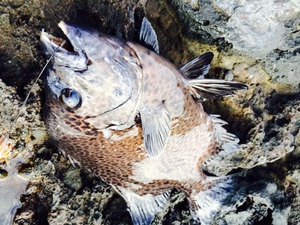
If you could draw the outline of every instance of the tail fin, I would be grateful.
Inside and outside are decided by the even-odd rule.
[[[191,214],[194,220],[201,223],[201,225],[211,224],[210,223],[213,218],[222,206],[224,204],[225,200],[229,195],[233,185],[233,176],[235,175],[231,175],[221,178],[213,178],[204,186],[204,190],[197,192],[192,193],[188,198],[190,204],[190,208]]]
[[[247,85],[246,85],[242,83],[233,81],[229,81],[214,79],[192,79],[194,80],[189,80],[187,84],[187,87],[193,97],[198,100],[210,99],[217,98],[222,96],[229,95],[233,94],[235,91],[243,89],[248,89]]]

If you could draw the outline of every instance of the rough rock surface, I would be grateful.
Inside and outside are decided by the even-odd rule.
[[[215,56],[209,76],[246,82],[250,90],[219,100],[205,102],[205,107],[209,113],[219,114],[229,123],[227,129],[239,137],[242,144],[241,150],[225,158],[221,155],[211,159],[204,166],[205,171],[219,175],[235,172],[235,185],[231,194],[213,220],[211,224],[300,224],[300,197],[299,193],[300,179],[300,107],[299,80],[300,76],[299,55],[300,44],[299,19],[300,7],[298,1],[236,0],[231,2],[219,0],[146,0],[124,1],[110,0],[69,0],[65,1],[49,0],[2,0],[0,4],[0,102],[0,135],[5,134],[8,130],[26,93],[43,66],[45,61],[39,40],[39,34],[42,28],[55,35],[62,36],[56,24],[61,20],[85,23],[101,31],[125,39],[136,40],[142,18],[146,14],[158,34],[161,54],[178,66],[206,50],[214,52]],[[29,153],[31,159],[19,169],[19,173],[30,180],[26,195],[21,198],[22,208],[17,211],[13,224],[132,224],[124,201],[105,184],[85,171],[72,166],[49,142],[41,117],[43,97],[42,86],[38,84],[29,98],[28,105],[9,134],[14,144],[12,157],[25,151]],[[174,190],[171,198],[162,213],[155,218],[154,224],[193,224],[184,195]],[[4,179],[5,171],[0,170],[0,179]]]
[[[299,65],[295,62],[299,61],[299,31],[300,2],[292,0],[285,1],[267,0],[248,0],[244,1],[238,0],[231,1],[217,0],[209,1],[205,0],[201,0],[197,2],[186,0],[170,0],[171,4],[175,7],[178,15],[185,26],[184,32],[191,37],[201,38],[205,43],[225,42],[240,54],[252,57],[255,59],[261,60],[261,64],[271,77],[278,82],[289,84],[299,91]]]

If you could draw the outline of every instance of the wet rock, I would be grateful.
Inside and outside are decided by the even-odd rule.
[[[26,213],[22,216],[26,216],[29,210],[27,208],[28,202],[24,200],[24,194],[28,195],[28,192],[25,193],[26,188],[29,181],[33,176],[30,158],[34,157],[34,145],[40,143],[44,143],[47,136],[45,130],[43,123],[39,114],[40,104],[40,100],[37,94],[39,91],[38,87],[33,87],[33,94],[30,100],[36,99],[36,102],[28,105],[28,106],[21,110],[19,97],[16,95],[16,91],[14,88],[7,86],[0,80],[0,136],[2,137],[8,135],[11,143],[11,149],[3,160],[1,155],[0,171],[7,171],[7,177],[2,177],[1,182],[1,199],[2,205],[1,214],[4,212],[3,206],[6,208],[7,218],[2,214],[0,219],[2,224],[12,224],[9,221],[14,219],[17,208],[25,205]],[[33,132],[45,135],[40,135],[33,137]],[[22,207],[20,211],[25,210]]]
[[[70,167],[66,172],[64,175],[63,180],[64,184],[68,187],[76,191],[80,189],[82,187],[82,183],[80,175],[80,171],[79,169],[74,167]]]
[[[300,12],[299,7],[299,3],[295,1],[286,1],[282,2],[265,0],[263,1],[239,1],[239,0],[228,2],[220,0],[209,1],[203,0],[199,1],[199,10],[190,4],[191,1],[175,0],[171,0],[172,5],[177,8],[177,12],[180,18],[188,29],[186,32],[189,36],[207,43],[219,45],[223,50],[227,51],[231,48],[241,54],[262,60],[262,64],[273,79],[290,85],[297,91],[299,91],[299,67],[297,63],[292,63],[298,61],[299,37],[299,18]],[[221,46],[218,42],[219,38],[223,38],[227,44]]]
[[[22,6],[25,2],[25,0],[10,0],[9,3],[9,5],[13,8],[17,8]]]
[[[121,1],[41,0],[17,1],[5,0],[0,2],[0,57],[0,77],[4,82],[0,82],[0,134],[7,132],[28,89],[29,85],[38,74],[45,62],[39,41],[39,34],[42,28],[55,35],[63,36],[56,23],[63,20],[85,24],[100,31],[123,39],[137,40],[139,27],[143,16],[147,15],[158,35],[161,53],[177,66],[206,51],[212,51],[215,55],[209,77],[240,81],[248,83],[249,90],[218,100],[205,102],[205,109],[210,113],[218,114],[229,123],[226,128],[241,139],[242,149],[227,158],[212,158],[203,168],[208,172],[219,175],[235,172],[235,184],[232,193],[214,219],[211,224],[300,224],[300,197],[299,193],[300,165],[299,145],[300,141],[299,78],[299,6],[297,1],[237,1],[228,2],[217,0],[212,1],[176,0]],[[27,194],[20,198],[23,206],[17,213],[13,224],[131,224],[131,220],[124,201],[105,184],[87,172],[74,167],[68,160],[63,157],[47,138],[40,111],[43,99],[40,85],[37,85],[29,99],[26,109],[21,115],[9,136],[14,140],[15,154],[25,149],[30,152],[32,156],[27,165],[20,169],[21,175],[30,178]],[[170,200],[163,210],[155,219],[154,224],[193,224],[184,194],[174,190]]]

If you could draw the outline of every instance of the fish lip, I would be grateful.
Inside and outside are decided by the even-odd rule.
[[[43,45],[46,55],[53,55],[54,61],[56,65],[70,68],[71,69],[76,72],[84,72],[92,63],[85,52],[84,47],[81,41],[80,30],[68,25],[62,21],[58,25],[64,33],[67,38],[68,42],[71,45],[71,49],[66,47],[68,44],[66,46],[63,42],[66,40],[56,37],[48,33],[43,30],[40,35],[40,39]]]
[[[62,52],[67,54],[71,53],[68,50],[62,47],[58,48],[60,44],[64,41],[64,39],[56,37],[44,31],[44,29],[42,29],[42,31],[40,35],[40,40],[44,46],[45,48],[45,52],[50,55],[52,55],[57,48],[57,51]]]
[[[63,32],[67,40],[66,40],[62,38],[56,37],[51,34],[46,32],[45,32],[43,28],[42,31],[40,35],[40,41],[42,42],[46,49],[45,50],[48,54],[52,54],[54,51],[61,52],[72,55],[80,55],[81,52],[85,52],[81,45],[77,43],[80,37],[80,36],[76,35],[80,32],[73,32],[76,28],[70,25],[69,25],[63,21],[58,22],[58,26]],[[72,50],[68,50],[65,45],[64,43],[61,47],[60,45],[65,41],[69,41],[67,42],[72,45],[70,46],[74,49]]]
[[[88,63],[88,59],[84,53],[80,53],[64,48],[64,43],[62,46],[62,43],[67,40],[59,37],[56,37],[49,33],[44,31],[42,28],[40,35],[40,40],[43,46],[44,51],[47,56],[52,56],[55,62],[54,64],[65,67],[68,67],[75,58],[82,62],[82,67],[78,68],[70,67],[73,71],[77,71],[81,72],[86,70]],[[50,99],[57,99],[60,95],[61,90],[67,87],[60,81],[61,77],[57,76],[52,73],[47,73],[43,78],[43,82],[47,85],[44,85],[47,90],[46,92],[50,97]],[[69,43],[73,46],[72,42],[68,39]],[[66,34],[66,39],[68,37]]]

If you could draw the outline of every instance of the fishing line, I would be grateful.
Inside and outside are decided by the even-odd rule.
[[[5,136],[4,141],[4,145],[5,147],[8,140],[9,136],[9,135],[11,132],[13,127],[16,122],[16,121],[20,115],[22,110],[24,109],[27,102],[31,93],[32,93],[34,86],[38,81],[46,68],[54,56],[55,54],[58,50],[60,48],[66,43],[65,39],[53,52],[50,57],[47,61],[45,65],[41,71],[33,84],[30,89],[28,94],[27,94],[25,99],[22,104],[17,114],[13,120],[7,133]]]

